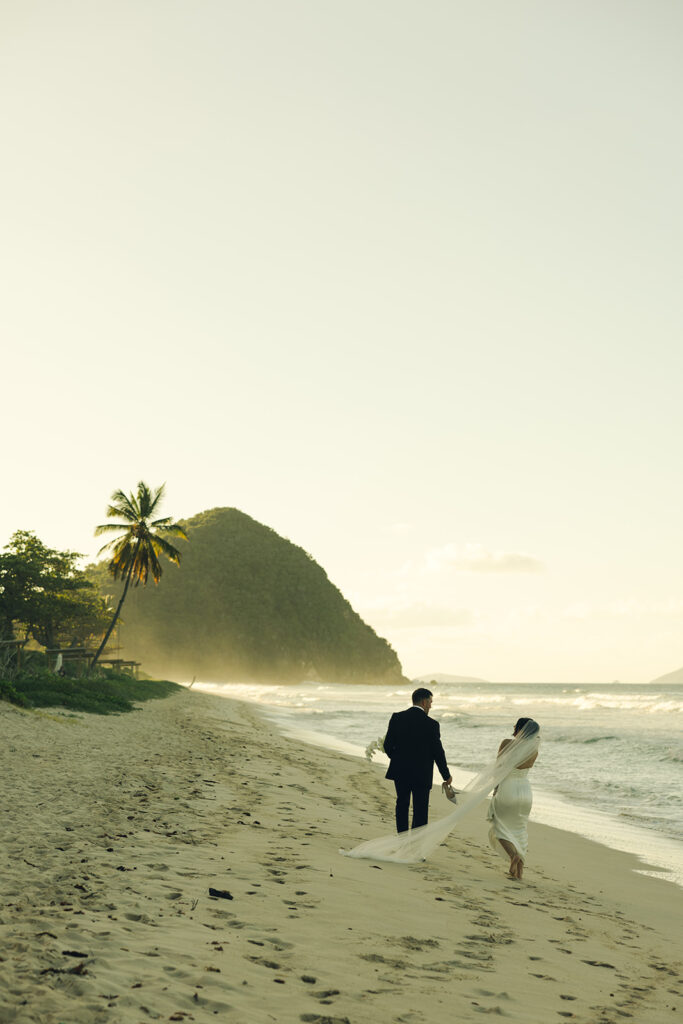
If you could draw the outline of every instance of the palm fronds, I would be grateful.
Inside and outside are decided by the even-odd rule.
[[[95,529],[95,535],[116,534],[104,544],[99,553],[107,553],[111,556],[107,568],[114,578],[124,580],[124,589],[112,621],[92,663],[96,664],[109,638],[120,613],[129,585],[147,584],[150,574],[155,584],[159,583],[163,572],[160,556],[164,556],[174,564],[179,565],[181,553],[167,538],[176,537],[188,540],[185,530],[170,517],[153,519],[164,497],[165,483],[153,491],[144,481],[139,481],[136,493],[126,494],[121,490],[115,491],[111,496],[107,511],[107,516],[116,521],[99,525]]]

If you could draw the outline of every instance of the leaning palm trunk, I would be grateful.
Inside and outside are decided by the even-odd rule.
[[[130,583],[135,560],[131,560],[129,568],[125,578],[124,588],[120,599],[111,622],[99,647],[90,665],[90,671],[94,669],[107,644],[119,617]]]
[[[180,552],[168,541],[167,536],[178,536],[187,539],[186,531],[169,517],[152,520],[164,492],[163,485],[154,492],[141,480],[136,495],[127,496],[121,490],[114,492],[107,513],[120,521],[97,526],[95,531],[96,535],[113,532],[119,535],[100,550],[100,554],[107,551],[113,554],[108,569],[115,579],[124,578],[124,588],[113,618],[98,650],[90,665],[91,670],[95,667],[109,639],[119,617],[131,580],[145,585],[150,573],[155,584],[159,583],[163,573],[158,554],[164,554],[172,563],[179,564]]]

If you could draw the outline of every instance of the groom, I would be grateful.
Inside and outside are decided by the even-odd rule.
[[[394,781],[396,792],[396,826],[398,834],[407,830],[411,795],[413,800],[412,829],[427,824],[429,799],[435,762],[444,781],[450,784],[452,780],[441,741],[439,723],[429,718],[433,695],[427,688],[417,688],[412,695],[412,707],[392,715],[384,742],[384,750],[391,760],[385,777]]]

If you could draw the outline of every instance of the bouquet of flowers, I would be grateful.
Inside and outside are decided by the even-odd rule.
[[[384,736],[379,736],[366,747],[365,754],[367,760],[372,761],[373,756],[376,751],[383,753],[384,751]]]

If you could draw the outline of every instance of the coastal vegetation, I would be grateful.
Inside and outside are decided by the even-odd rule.
[[[14,533],[0,554],[0,643],[10,648],[21,635],[24,642],[32,641],[48,649],[73,646],[84,646],[101,635],[109,619],[108,605],[86,572],[77,566],[82,555],[71,551],[61,551],[49,548],[32,532],[20,530]]]
[[[167,677],[221,681],[237,680],[298,681],[307,679],[360,683],[406,683],[396,653],[354,610],[309,553],[235,508],[215,508],[180,522],[188,536],[180,568],[167,576],[162,587],[134,590],[129,594],[119,638],[126,656],[143,661],[150,672]],[[118,600],[120,592],[99,566],[92,574],[110,600]]]
[[[98,714],[108,714],[132,711],[137,703],[166,697],[181,688],[178,684],[168,681],[134,678],[126,673],[103,669],[95,681],[89,676],[62,676],[46,667],[39,667],[34,664],[16,674],[12,680],[0,680],[0,698],[23,708],[36,708],[59,707],[75,712],[86,712]]]
[[[107,511],[112,521],[96,527],[96,535],[113,535],[101,551],[110,557],[84,569],[79,553],[48,548],[33,532],[18,530],[0,552],[0,698],[28,707],[57,706],[103,712],[130,709],[132,701],[166,694],[170,685],[132,678],[140,663],[157,676],[176,679],[290,681],[315,680],[356,683],[405,683],[394,649],[366,624],[307,552],[235,508],[216,508],[180,522],[158,515],[165,488],[152,489],[141,481],[135,493],[114,492]],[[179,567],[164,577],[163,587],[144,587],[149,579],[159,584],[164,558]],[[107,648],[116,627],[116,648]],[[186,541],[179,549],[171,538]]]
[[[115,611],[87,571],[77,565],[83,556],[75,552],[48,548],[32,531],[16,531],[0,553],[0,698],[22,707],[57,707],[104,714],[132,710],[135,702],[166,696],[178,687],[174,683],[135,678],[130,673],[97,665],[118,619],[129,586],[147,582],[149,575],[158,584],[162,574],[160,555],[178,564],[180,555],[167,538],[186,534],[170,517],[156,518],[164,490],[163,486],[154,491],[141,481],[135,494],[114,493],[107,511],[116,521],[96,527],[96,535],[113,532],[117,535],[102,549],[112,556],[103,570],[123,582],[123,590]]]
[[[159,584],[162,574],[161,554],[178,566],[181,553],[169,542],[169,537],[187,538],[184,529],[169,517],[154,519],[164,495],[164,485],[152,492],[144,481],[139,481],[137,494],[126,495],[122,490],[114,491],[106,514],[116,521],[97,526],[95,530],[95,536],[112,533],[117,535],[101,548],[99,554],[106,552],[112,555],[106,569],[116,580],[123,580],[123,587],[114,614],[91,664],[91,668],[95,667],[109,639],[119,617],[131,582],[136,586],[140,583],[146,586],[150,573],[155,584]]]

